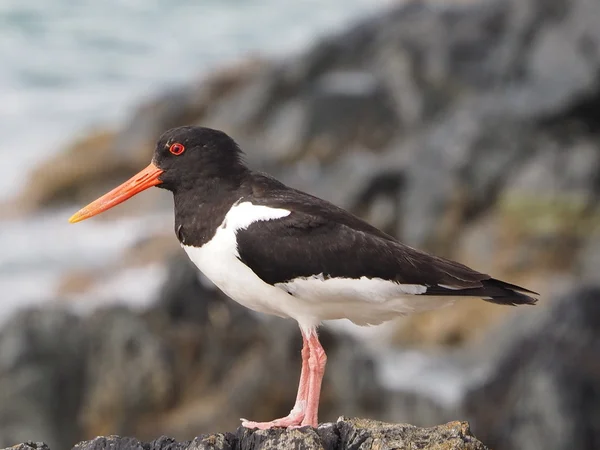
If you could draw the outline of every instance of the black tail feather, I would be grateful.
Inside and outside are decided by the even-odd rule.
[[[442,286],[431,286],[427,288],[426,295],[445,296],[459,296],[478,297],[488,302],[505,305],[513,305],[513,306],[526,304],[533,305],[539,300],[533,296],[539,296],[538,293],[516,285],[492,278],[479,280],[479,286],[475,286],[471,288],[454,289]]]
[[[482,280],[483,288],[480,289],[484,291],[489,291],[489,294],[482,296],[483,300],[497,304],[510,305],[514,305],[512,306],[527,304],[532,305],[537,303],[538,299],[528,294],[530,294],[538,296],[538,293],[519,286],[491,278],[487,280]]]

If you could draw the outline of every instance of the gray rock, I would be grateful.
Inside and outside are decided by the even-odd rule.
[[[407,165],[405,188],[401,212],[403,239],[411,245],[430,248],[443,253],[448,253],[454,249],[445,247],[454,243],[450,236],[455,236],[467,221],[488,210],[505,187],[507,179],[513,170],[521,165],[528,156],[529,135],[523,132],[523,125],[507,119],[500,121],[495,117],[482,115],[476,104],[468,104],[436,123],[423,138],[421,149]]]
[[[80,407],[84,390],[85,370],[85,354],[87,339],[79,319],[63,310],[47,308],[20,312],[4,326],[0,333],[0,447],[33,439],[48,442],[56,448],[66,448],[78,438],[78,427],[72,422]]]
[[[323,160],[335,159],[339,153],[346,152],[352,148],[364,148],[376,151],[386,146],[397,131],[398,121],[387,90],[371,72],[331,71],[317,79],[306,96],[303,121],[299,128],[303,132],[295,148],[287,149],[294,159],[308,156]]]
[[[383,449],[438,449],[443,448],[449,450],[483,450],[487,448],[472,435],[466,422],[454,422],[429,428],[422,428],[400,424],[392,424],[362,419],[340,419],[335,423],[322,424],[317,430],[311,428],[293,429],[251,430],[239,428],[236,433],[216,434],[200,436],[188,442],[179,442],[164,436],[150,443],[144,443],[132,438],[115,436],[99,437],[76,445],[73,450],[178,450],[269,450],[293,448],[310,450]],[[12,449],[26,450],[31,449],[50,450],[45,446],[30,446],[23,444]]]
[[[50,449],[45,443],[41,442],[27,442],[25,443],[19,444],[9,448],[3,450],[50,450]]]
[[[547,448],[593,450],[600,446],[600,394],[597,388],[600,375],[598,360],[600,353],[600,287],[589,287],[580,289],[553,302],[552,308],[536,322],[517,320],[513,326],[507,325],[502,332],[505,336],[511,335],[512,339],[506,341],[502,354],[492,361],[487,380],[471,390],[465,398],[465,417],[469,417],[477,433],[491,446],[500,450],[517,448],[528,450]]]
[[[111,308],[98,311],[84,321],[86,332],[91,342],[85,355],[86,367],[86,386],[83,392],[83,402],[78,413],[78,423],[82,425],[85,433],[92,430],[105,429],[120,433],[133,428],[137,417],[146,411],[163,409],[171,403],[174,397],[175,385],[172,350],[165,338],[151,328],[146,320],[127,308]]]

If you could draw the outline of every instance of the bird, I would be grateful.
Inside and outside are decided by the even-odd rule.
[[[285,417],[265,422],[255,422],[241,418],[243,427],[258,428],[318,426],[318,407],[327,356],[319,341],[317,330],[324,320],[347,319],[358,325],[377,325],[403,315],[440,308],[460,298],[471,297],[502,305],[536,304],[538,293],[491,277],[459,263],[410,247],[347,211],[315,196],[287,186],[269,175],[247,168],[242,150],[232,138],[222,131],[199,126],[182,126],[165,131],[159,138],[150,164],[127,181],[75,213],[69,220],[72,224],[87,219],[111,208],[144,190],[154,186],[172,191],[174,202],[174,232],[183,249],[199,270],[230,298],[251,310],[294,320],[298,323],[302,337],[302,364],[296,400],[289,414]]]

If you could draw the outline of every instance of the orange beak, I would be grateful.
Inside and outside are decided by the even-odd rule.
[[[124,183],[83,208],[73,215],[69,220],[70,223],[76,223],[103,212],[125,201],[138,193],[162,182],[157,178],[164,172],[151,162],[147,167]]]

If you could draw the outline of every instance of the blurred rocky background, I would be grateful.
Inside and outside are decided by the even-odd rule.
[[[269,172],[286,183],[345,207],[408,244],[458,260],[482,271],[542,293],[536,307],[509,308],[467,299],[448,309],[405,318],[378,328],[360,329],[341,322],[326,325],[321,338],[329,356],[320,420],[331,421],[342,415],[430,426],[453,420],[468,420],[476,437],[494,449],[600,449],[600,25],[600,3],[596,0],[428,0],[382,4],[342,30],[321,36],[304,50],[280,56],[238,58],[204,76],[154,94],[121,122],[79,136],[30,172],[21,192],[3,201],[0,244],[14,244],[38,263],[62,267],[51,289],[28,276],[13,282],[16,291],[27,283],[28,302],[42,304],[8,314],[0,331],[0,447],[28,440],[44,440],[57,450],[97,435],[122,434],[149,441],[163,434],[186,440],[203,433],[236,429],[240,416],[262,421],[287,413],[296,393],[301,341],[295,323],[255,314],[228,300],[194,270],[172,235],[172,203],[168,193],[155,189],[89,223],[67,226],[69,212],[88,202],[148,164],[156,137],[169,127],[194,123],[224,130],[241,144],[252,167]],[[37,222],[18,243],[23,222]],[[11,278],[15,266],[5,262],[0,269]],[[68,258],[78,258],[75,265],[60,266]]]

